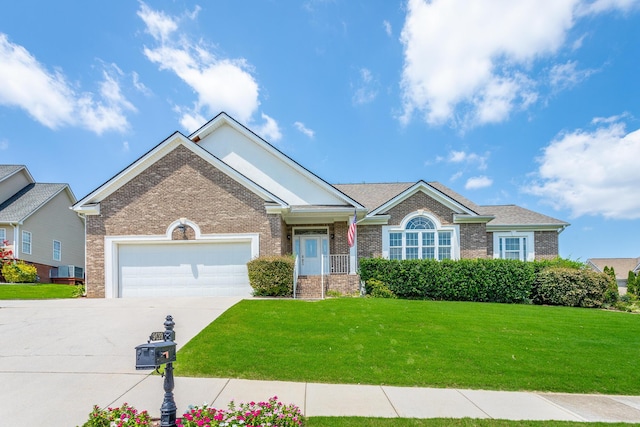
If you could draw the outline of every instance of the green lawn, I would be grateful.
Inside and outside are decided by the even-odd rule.
[[[75,285],[60,284],[0,284],[0,300],[23,300],[46,299],[51,299],[72,298],[76,296],[77,288]]]
[[[352,383],[485,389],[640,395],[640,371],[637,367],[640,347],[640,317],[634,314],[590,309],[498,304],[344,298],[313,302],[290,300],[244,300],[226,312],[179,351],[176,375],[223,377],[335,383]]]

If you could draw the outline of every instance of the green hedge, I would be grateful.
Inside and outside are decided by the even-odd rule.
[[[247,264],[250,284],[254,290],[253,294],[256,296],[293,296],[293,276],[295,260],[292,256],[262,256],[254,259]]]
[[[371,280],[382,282],[398,298],[510,303],[529,303],[594,307],[615,303],[618,297],[617,288],[606,275],[588,270],[583,263],[559,258],[555,260],[526,262],[516,260],[484,259],[442,260],[388,260],[380,258],[368,258],[359,260],[361,280],[365,282],[367,294],[371,294],[374,290],[369,284]]]
[[[360,259],[360,277],[365,283],[370,279],[375,279],[385,283],[392,292],[400,298],[513,303],[530,303],[531,290],[535,276],[534,264],[510,260],[465,259],[457,261],[445,260],[441,261],[431,260],[387,260],[380,258]]]

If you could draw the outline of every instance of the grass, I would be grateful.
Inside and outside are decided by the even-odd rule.
[[[457,419],[443,419],[445,418],[431,419],[373,418],[351,417],[309,417],[305,425],[307,427],[583,427],[587,425],[590,427],[628,427],[637,426],[637,424],[619,423],[594,423],[555,421],[517,421],[486,419],[471,419],[467,418]]]
[[[78,291],[76,285],[60,284],[0,284],[0,300],[26,300],[49,299],[55,299],[74,298]]]
[[[634,314],[590,309],[520,305],[344,298],[313,302],[286,300],[244,300],[226,312],[180,350],[175,374],[185,376],[224,377],[290,381],[375,384],[385,385],[617,394],[640,395],[640,370],[636,369],[640,344],[640,317]]]

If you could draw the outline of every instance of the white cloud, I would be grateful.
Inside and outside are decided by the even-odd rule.
[[[0,150],[7,150],[9,148],[9,144],[8,140],[4,139],[0,139]]]
[[[143,2],[137,15],[144,21],[147,31],[154,39],[156,46],[143,48],[145,56],[162,70],[167,70],[174,73],[196,93],[197,100],[192,107],[181,106],[176,108],[182,114],[181,123],[189,129],[193,129],[194,119],[207,115],[212,116],[223,110],[242,122],[248,124],[259,107],[259,85],[252,74],[253,69],[244,58],[220,58],[200,41],[192,43],[185,35],[180,33],[179,19],[151,9]],[[280,138],[277,123],[270,117],[264,127],[271,129],[269,133]],[[189,19],[194,19],[197,15],[198,9],[193,13],[185,15]]]
[[[536,181],[529,184],[523,191],[539,196],[558,209],[563,208],[571,210],[573,216],[578,217],[584,215],[600,215],[606,218],[625,219],[640,219],[640,198],[636,197],[640,173],[638,162],[640,155],[640,129],[627,133],[625,125],[616,118],[606,119],[599,118],[593,120],[594,130],[578,130],[560,135],[545,148],[541,158]]]
[[[594,70],[585,69],[581,70],[577,69],[577,61],[568,61],[563,64],[557,64],[552,67],[549,73],[549,80],[552,87],[563,89],[575,86],[595,72]]]
[[[294,127],[299,131],[305,135],[310,138],[314,138],[315,132],[312,130],[306,127],[302,122],[297,121],[294,123]]]
[[[274,119],[263,113],[260,115],[265,122],[257,127],[257,133],[265,139],[265,140],[273,142],[280,140],[282,136],[281,132],[277,123]]]
[[[389,21],[385,20],[383,22],[383,27],[387,35],[390,36],[392,35],[392,27]]]
[[[493,184],[493,180],[485,176],[479,176],[473,177],[468,179],[465,185],[465,189],[470,190],[479,189],[489,187]]]
[[[617,9],[621,10],[625,12],[637,7],[640,5],[637,0],[596,0],[594,1],[586,1],[581,4],[577,12],[580,15],[586,15],[595,14]]]
[[[130,147],[128,141],[123,141],[122,147],[122,151],[124,152],[128,152],[130,151]]]
[[[361,105],[370,103],[377,97],[379,84],[372,74],[370,70],[366,68],[359,69],[359,80],[354,94],[352,98],[353,105]]]
[[[449,124],[465,127],[505,121],[514,110],[525,109],[539,98],[538,83],[534,77],[532,64],[538,59],[553,57],[566,43],[567,32],[581,16],[587,13],[598,13],[614,9],[628,10],[634,2],[627,0],[558,0],[545,2],[543,8],[538,0],[499,0],[488,2],[469,2],[465,0],[408,0],[406,17],[400,40],[404,46],[404,61],[401,83],[403,98],[403,112],[399,119],[406,124],[417,114],[431,125]],[[571,62],[555,70],[557,78],[571,76]],[[574,65],[573,78],[579,76]]]
[[[5,34],[0,33],[0,81],[4,82],[0,87],[0,104],[19,107],[44,126],[54,129],[64,126],[79,126],[90,130],[97,134],[111,130],[124,131],[129,125],[124,111],[135,111],[135,107],[122,95],[119,82],[122,72],[113,64],[102,72],[104,80],[100,83],[99,98],[90,92],[76,93],[60,71],[51,72],[22,46],[10,42]]]
[[[140,80],[140,78],[137,72],[132,72],[132,83],[135,88],[140,92],[147,96],[149,96],[152,94],[151,90],[144,85]]]
[[[489,156],[489,153],[485,153],[484,155],[480,155],[475,153],[468,153],[464,151],[451,151],[447,159],[446,160],[451,163],[463,163],[471,165],[476,164],[479,170],[485,170],[487,167],[487,160]]]

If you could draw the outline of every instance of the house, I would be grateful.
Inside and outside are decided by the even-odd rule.
[[[512,258],[526,260],[553,258],[558,255],[558,234],[570,224],[517,206],[479,206],[437,182],[332,185],[299,164],[226,114],[221,113],[188,137],[177,131],[75,204],[72,209],[86,217],[87,293],[91,297],[251,295],[246,266],[248,260],[261,255],[295,254],[297,258],[296,296],[321,296],[328,288],[345,292],[358,290],[357,260],[362,257],[381,256],[391,258]],[[353,246],[348,245],[347,230],[354,216],[357,222],[357,233]]]
[[[632,272],[637,275],[640,271],[640,257],[636,258],[589,258],[586,263],[589,267],[598,272],[604,272],[605,267],[613,268],[615,273],[617,284],[619,288],[625,288],[622,292],[626,292],[628,273]]]
[[[50,282],[50,270],[62,267],[68,269],[72,265],[80,273],[84,267],[84,219],[69,208],[77,201],[68,184],[54,183],[37,183],[24,165],[0,165],[0,242],[7,241],[15,259],[19,259],[35,266],[41,282]]]

